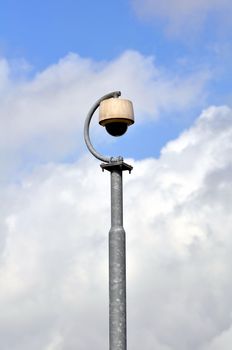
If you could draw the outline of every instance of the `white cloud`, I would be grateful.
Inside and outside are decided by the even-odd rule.
[[[232,305],[231,299],[232,283],[230,278],[232,231],[231,212],[232,188],[231,184],[232,110],[226,107],[211,107],[203,112],[194,125],[176,140],[169,143],[163,150],[160,158],[133,162],[134,169],[131,175],[125,174],[125,226],[127,234],[128,288],[128,315],[129,347],[136,350],[142,347],[151,350],[210,350],[229,349]],[[2,230],[0,265],[0,276],[1,280],[0,297],[1,310],[0,319],[1,346],[6,350],[49,350],[100,349],[108,347],[107,233],[110,224],[109,215],[109,173],[101,173],[98,162],[86,156],[73,165],[48,165],[38,169],[20,184],[5,189],[1,202]]]
[[[159,118],[162,113],[187,110],[192,107],[200,104],[204,101],[205,95],[204,87],[209,77],[209,72],[200,71],[188,76],[173,76],[167,71],[157,66],[152,57],[146,57],[135,51],[128,51],[113,61],[107,62],[96,62],[82,58],[75,54],[71,54],[52,66],[39,73],[30,79],[17,78],[15,63],[13,69],[10,63],[5,60],[1,60],[0,65],[0,156],[1,164],[7,165],[12,160],[11,164],[23,161],[29,163],[33,157],[45,161],[57,159],[62,159],[78,149],[82,150],[82,132],[84,119],[89,109],[98,98],[108,92],[121,89],[123,96],[133,100],[136,113],[137,122],[151,118]],[[25,61],[21,70],[25,71]],[[12,68],[14,72],[14,78],[12,78]]]
[[[230,24],[230,16],[232,8],[232,5],[230,0],[177,0],[166,0],[162,1],[152,0],[132,0],[137,13],[140,16],[150,18],[160,18],[164,20],[168,27],[168,33],[184,37],[188,34],[198,32],[209,19],[213,22],[211,27],[219,31],[227,31]],[[226,35],[231,35],[228,31]],[[217,23],[218,20],[220,24]]]

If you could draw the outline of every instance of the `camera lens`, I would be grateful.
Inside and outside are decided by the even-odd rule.
[[[128,127],[127,123],[121,122],[113,122],[111,123],[107,123],[105,126],[108,133],[113,136],[121,136],[127,131],[127,127]]]

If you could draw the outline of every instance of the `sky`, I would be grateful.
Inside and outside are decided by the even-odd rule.
[[[232,224],[231,216],[232,204],[232,103],[231,84],[232,32],[231,20],[232,5],[229,0],[162,0],[120,0],[110,3],[104,0],[96,2],[64,0],[28,1],[2,0],[0,14],[0,195],[0,332],[1,350],[71,350],[108,349],[108,233],[110,226],[110,191],[109,174],[102,173],[98,161],[87,151],[83,138],[83,126],[88,111],[98,98],[111,91],[120,90],[123,98],[129,98],[134,104],[135,122],[121,138],[110,137],[99,125],[96,112],[91,127],[91,140],[100,153],[111,156],[121,155],[134,168],[131,174],[124,173],[124,223],[127,239],[128,348],[152,350],[230,350],[232,339],[232,282],[231,278]]]

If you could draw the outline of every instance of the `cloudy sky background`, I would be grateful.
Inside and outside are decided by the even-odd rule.
[[[165,0],[161,3],[155,0],[121,0],[110,3],[103,0],[89,4],[85,1],[20,1],[2,1],[0,17],[0,193],[2,199],[0,205],[0,339],[2,350],[83,350],[108,348],[108,299],[107,234],[110,226],[109,195],[109,174],[101,172],[98,162],[87,151],[83,141],[83,125],[86,114],[94,102],[105,93],[121,89],[123,97],[131,99],[134,104],[136,123],[121,140],[106,136],[103,128],[98,128],[96,116],[92,128],[93,142],[100,152],[110,155],[123,155],[134,168],[132,175],[124,174],[124,215],[127,243],[128,349],[167,350],[230,350],[232,339],[232,280],[231,276],[232,254],[232,182],[231,178],[232,162],[231,55],[231,1],[201,1]]]

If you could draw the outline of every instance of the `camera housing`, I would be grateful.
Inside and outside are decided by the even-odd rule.
[[[99,124],[106,128],[107,132],[111,135],[116,137],[121,136],[126,133],[128,127],[134,123],[134,115],[132,102],[128,100],[116,98],[112,98],[104,100],[100,103],[99,112]]]

